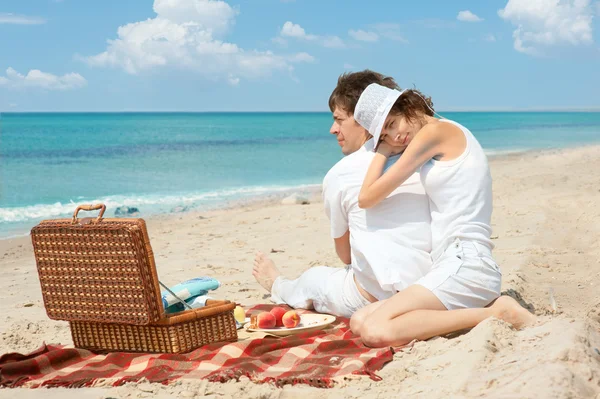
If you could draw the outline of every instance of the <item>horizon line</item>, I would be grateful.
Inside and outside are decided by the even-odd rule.
[[[185,110],[116,110],[90,111],[86,110],[82,111],[50,111],[46,110],[28,111],[6,110],[0,110],[0,114],[104,114],[102,113],[111,114],[155,113],[188,114],[233,114],[288,113],[329,113],[332,111],[326,110],[294,110],[272,111],[263,110],[243,111],[209,110],[211,111]],[[549,112],[600,112],[600,107],[578,107],[574,108],[498,108],[480,109],[458,108],[452,108],[436,110],[436,112],[475,113],[506,113]]]

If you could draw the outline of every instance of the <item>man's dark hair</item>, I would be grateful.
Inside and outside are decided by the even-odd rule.
[[[400,89],[393,78],[370,70],[362,70],[364,71],[346,73],[342,74],[338,79],[337,85],[331,94],[329,100],[329,107],[332,113],[336,108],[340,108],[350,114],[354,114],[356,105],[363,91],[371,84],[375,83],[393,89]]]

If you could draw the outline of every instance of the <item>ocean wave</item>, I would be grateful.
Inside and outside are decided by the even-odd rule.
[[[79,197],[76,201],[57,202],[50,204],[38,204],[29,206],[0,208],[0,224],[7,223],[16,223],[53,218],[70,216],[78,205],[102,203],[106,205],[109,213],[121,206],[134,207],[139,208],[144,214],[169,213],[176,208],[185,208],[189,209],[207,204],[217,204],[240,199],[257,197],[297,190],[308,190],[318,188],[318,184],[306,184],[293,186],[252,186],[197,193],[189,193],[178,195],[119,195],[88,199]],[[107,213],[107,217],[112,215]]]
[[[484,149],[485,154],[489,156],[497,156],[514,154],[523,153],[533,150],[530,148],[518,148],[516,149]]]

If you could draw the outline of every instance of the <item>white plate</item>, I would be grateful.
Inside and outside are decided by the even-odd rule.
[[[272,329],[265,329],[255,328],[257,329],[250,328],[250,322],[245,325],[246,330],[250,332],[262,332],[278,336],[286,336],[306,332],[319,330],[324,328],[336,320],[336,316],[325,314],[317,314],[309,313],[307,314],[300,314],[301,320],[299,325],[293,328],[280,327]]]

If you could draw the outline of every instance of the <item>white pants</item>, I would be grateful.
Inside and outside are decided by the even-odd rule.
[[[351,317],[354,312],[370,303],[359,291],[354,280],[354,274],[350,266],[343,268],[317,266],[305,271],[298,279],[290,280],[281,276],[276,279],[271,289],[271,300],[278,304],[286,304],[293,308],[308,309],[313,309],[320,313],[332,314],[338,316]]]
[[[483,245],[474,241],[457,239],[434,261],[432,269],[429,273],[415,283],[428,289],[443,303],[448,310],[467,308],[483,308],[500,296],[502,275],[498,266],[492,257],[490,249]]]

